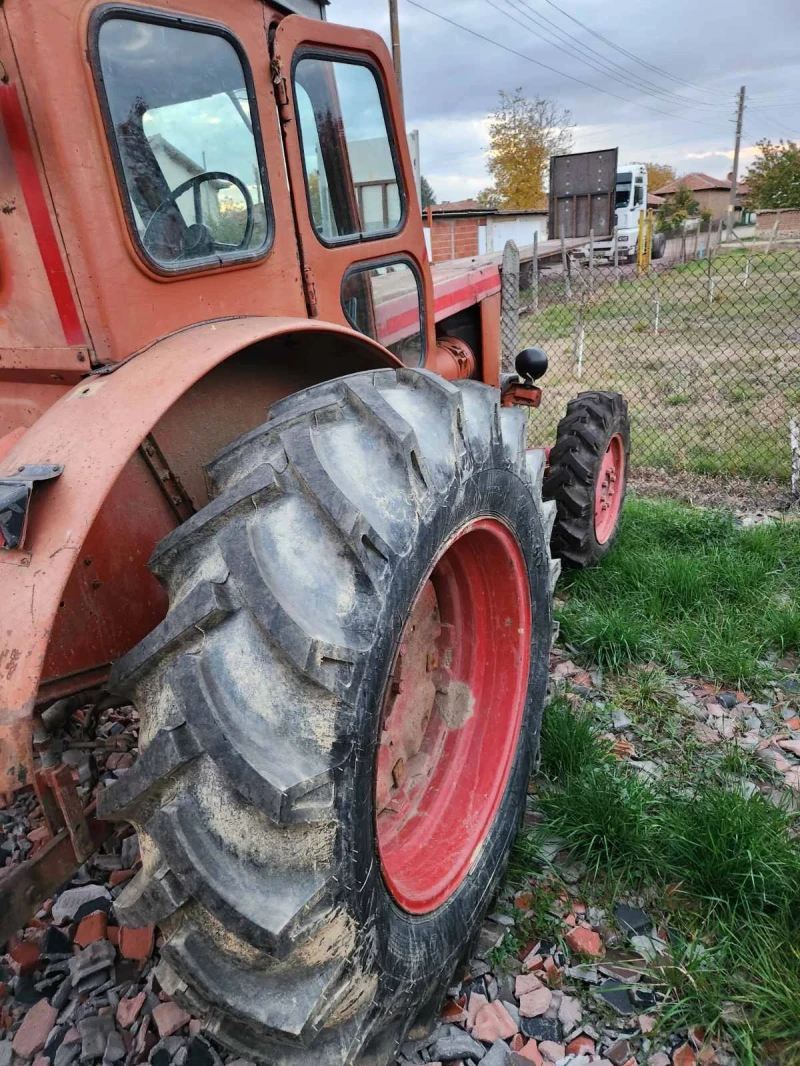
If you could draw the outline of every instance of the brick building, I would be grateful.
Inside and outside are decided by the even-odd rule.
[[[507,239],[513,239],[520,245],[532,244],[534,231],[538,232],[541,240],[546,239],[547,210],[504,211],[483,206],[475,200],[469,199],[436,205],[427,209],[428,239],[431,261],[435,263],[453,259],[467,258],[502,249]]]
[[[674,196],[680,187],[688,188],[699,203],[700,211],[710,211],[715,221],[725,218],[727,214],[731,187],[731,178],[719,179],[700,172],[693,172],[654,190],[654,194],[665,201]],[[739,182],[735,215],[737,219],[741,211],[742,201],[749,190],[745,183]]]

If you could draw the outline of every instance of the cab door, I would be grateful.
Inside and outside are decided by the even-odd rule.
[[[285,146],[309,315],[349,325],[379,340],[406,366],[421,366],[434,347],[433,295],[420,211],[395,77],[388,51],[378,34],[291,15],[279,22],[272,44],[273,76],[284,129]]]

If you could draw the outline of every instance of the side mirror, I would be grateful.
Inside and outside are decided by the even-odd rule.
[[[540,348],[532,347],[522,350],[517,356],[515,362],[515,369],[523,382],[530,383],[542,377],[548,369],[548,358],[545,352]]]

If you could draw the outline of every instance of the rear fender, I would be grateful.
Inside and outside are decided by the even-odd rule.
[[[83,687],[74,677],[92,677],[86,665],[94,659],[96,676],[162,618],[166,605],[164,593],[145,565],[155,542],[179,521],[138,448],[152,431],[196,508],[206,502],[201,464],[224,444],[265,419],[268,403],[299,388],[358,370],[400,364],[383,346],[345,327],[306,319],[253,317],[207,323],[166,337],[109,373],[85,378],[56,402],[0,457],[0,477],[32,462],[63,464],[61,477],[34,490],[24,550],[0,552],[3,639],[0,648],[0,793],[33,782],[32,726],[35,707],[45,678],[49,699]],[[248,371],[220,376],[227,359],[247,355]],[[255,374],[259,379],[259,402],[248,401]]]

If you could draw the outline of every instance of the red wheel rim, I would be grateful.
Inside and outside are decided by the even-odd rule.
[[[621,506],[625,475],[625,452],[623,439],[620,434],[615,434],[610,440],[599,470],[595,495],[595,537],[599,544],[606,543],[612,535],[616,526]]]
[[[526,699],[530,656],[531,612],[527,572],[520,545],[507,527],[497,519],[481,518],[468,524],[444,546],[419,592],[403,631],[384,702],[374,788],[377,843],[384,882],[398,905],[412,914],[428,913],[445,902],[465,878],[497,813],[514,760]]]

